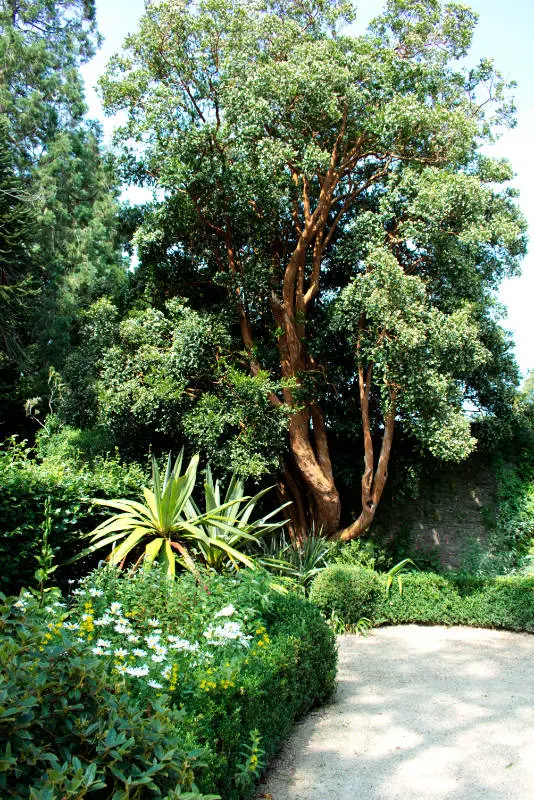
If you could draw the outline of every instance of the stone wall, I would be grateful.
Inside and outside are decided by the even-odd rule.
[[[379,512],[371,535],[387,539],[395,538],[406,544],[406,548],[416,559],[418,552],[426,558],[430,557],[439,562],[442,568],[454,570],[466,565],[470,553],[477,549],[484,550],[488,534],[488,527],[496,513],[496,482],[495,471],[491,464],[479,457],[470,459],[459,465],[451,465],[434,470],[422,478],[418,498],[413,500],[386,499]]]

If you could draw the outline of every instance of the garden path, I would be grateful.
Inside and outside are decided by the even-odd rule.
[[[375,629],[367,637],[339,636],[339,681],[337,694],[332,705],[311,714],[297,727],[260,788],[258,796],[280,800],[486,800],[532,800],[534,780],[534,635],[466,628],[422,627],[414,625]]]

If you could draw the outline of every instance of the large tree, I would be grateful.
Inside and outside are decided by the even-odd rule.
[[[0,0],[0,251],[0,300],[3,305],[3,324],[0,335],[5,341],[1,394],[16,399],[10,415],[21,400],[46,385],[49,366],[60,366],[68,347],[70,329],[79,309],[106,291],[113,291],[125,276],[117,232],[117,206],[113,172],[100,147],[98,127],[87,121],[79,65],[94,54],[98,41],[93,0]]]
[[[289,411],[289,446],[283,469],[285,491],[292,496],[295,532],[302,534],[311,518],[329,536],[339,531],[341,507],[329,442],[334,422],[333,406],[351,393],[359,394],[360,413],[344,423],[363,429],[364,460],[360,517],[340,534],[345,539],[361,534],[371,523],[384,488],[395,427],[400,422],[438,456],[459,461],[475,445],[462,409],[466,397],[491,412],[491,400],[480,394],[482,366],[491,362],[497,327],[491,294],[501,277],[515,270],[524,249],[524,223],[505,184],[512,177],[508,165],[479,156],[479,145],[491,137],[491,122],[509,124],[514,109],[505,101],[506,86],[487,59],[468,71],[460,64],[470,45],[476,17],[466,6],[432,0],[391,0],[366,34],[354,37],[343,32],[353,17],[352,4],[333,0],[203,0],[196,2],[149,2],[138,32],[127,40],[124,53],[114,59],[102,84],[108,109],[127,111],[127,121],[121,132],[125,172],[131,179],[160,187],[166,196],[138,234],[141,256],[159,244],[160,263],[182,261],[198,280],[226,290],[228,314],[235,313],[252,376],[265,369],[285,381],[283,391],[270,393],[270,402]],[[333,385],[343,372],[343,388]]]

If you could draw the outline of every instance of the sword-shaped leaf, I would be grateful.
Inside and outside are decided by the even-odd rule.
[[[113,566],[119,564],[130,552],[146,534],[146,529],[142,528],[138,528],[133,531],[115,550],[113,550],[110,556],[110,562]]]

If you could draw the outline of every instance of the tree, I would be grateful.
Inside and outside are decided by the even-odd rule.
[[[339,531],[341,508],[329,443],[335,425],[332,395],[359,394],[365,456],[361,516],[341,534],[344,539],[361,534],[371,523],[386,480],[394,427],[400,422],[441,457],[458,461],[475,447],[462,411],[463,399],[478,395],[476,376],[492,358],[486,333],[493,325],[491,293],[503,275],[513,273],[524,250],[524,222],[505,183],[512,177],[508,165],[479,156],[478,146],[492,136],[488,108],[494,108],[494,122],[510,124],[513,113],[502,79],[487,59],[469,71],[458,65],[469,49],[476,16],[464,6],[432,0],[391,0],[364,36],[350,37],[342,31],[355,14],[351,4],[334,0],[263,0],[253,4],[239,0],[206,0],[196,3],[170,1],[149,3],[138,32],[126,41],[124,54],[114,59],[102,84],[107,108],[128,113],[122,130],[124,174],[164,189],[165,198],[138,234],[141,252],[159,242],[161,263],[168,263],[178,252],[200,279],[226,289],[226,308],[234,308],[252,376],[266,368],[286,382],[282,391],[271,393],[270,402],[289,412],[289,451],[283,467],[285,487],[294,499],[295,531],[301,536],[311,518],[329,536]],[[332,387],[336,353],[344,365],[344,388]],[[373,438],[382,440],[376,464]]]
[[[273,408],[267,397],[280,388],[263,371],[252,377],[239,367],[239,356],[232,352],[232,340],[226,324],[214,314],[194,311],[178,299],[169,300],[163,311],[152,308],[133,310],[120,322],[118,309],[102,297],[81,315],[80,345],[70,351],[63,374],[65,381],[60,410],[63,421],[83,428],[102,426],[122,451],[142,458],[150,446],[160,449],[170,447],[176,452],[185,445],[193,451],[197,451],[220,472],[258,479],[275,471],[284,448],[287,420],[281,408]]]
[[[80,309],[103,293],[116,291],[125,279],[118,233],[115,178],[109,158],[101,156],[99,128],[84,120],[85,106],[79,64],[92,56],[98,43],[93,0],[0,0],[0,112],[2,205],[0,209],[3,241],[0,283],[5,311],[3,335],[8,351],[1,367],[4,399],[16,397],[16,406],[22,398],[45,390],[50,365],[61,367],[69,344],[71,330]]]

